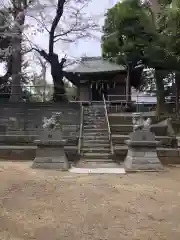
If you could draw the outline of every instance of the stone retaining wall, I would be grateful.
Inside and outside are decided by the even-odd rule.
[[[80,115],[80,105],[77,103],[26,103],[5,103],[0,105],[0,134],[2,135],[8,132],[15,135],[23,134],[21,135],[39,135],[42,128],[42,122],[44,117],[51,117],[54,112],[62,112],[61,118],[63,134],[64,138],[69,142],[73,142],[73,146],[77,144],[77,139],[79,135]],[[16,118],[16,123],[12,123],[12,118]]]
[[[1,146],[0,149],[0,161],[33,161],[35,157],[36,153],[36,146],[31,146],[27,147],[25,146],[21,147],[17,146]],[[78,150],[76,147],[70,146],[72,147],[65,147],[65,153],[67,157],[67,159],[71,162],[75,162],[79,159]]]
[[[158,156],[161,161],[161,163],[165,165],[170,164],[180,164],[180,149],[166,148],[162,148],[158,149]],[[115,149],[115,153],[114,160],[116,160],[118,162],[123,162],[125,158],[127,153],[127,149],[123,148],[125,149]]]
[[[0,146],[0,161],[4,160],[9,161],[32,161],[35,157],[36,150],[36,146],[8,146]],[[174,149],[160,148],[162,149],[158,149],[158,156],[163,164],[165,165],[170,164],[180,164],[180,149]],[[75,162],[80,159],[79,158],[78,152],[78,148],[74,146],[66,146],[65,148],[65,152],[67,157],[70,162]],[[114,160],[120,163],[122,163],[123,162],[125,158],[127,153],[127,149],[123,148],[125,149],[115,149],[115,151]]]

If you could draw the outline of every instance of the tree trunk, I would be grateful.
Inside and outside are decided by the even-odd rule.
[[[50,57],[51,73],[53,80],[54,86],[53,101],[58,102],[67,101],[66,94],[64,86],[63,77],[63,64],[60,63],[56,54],[54,54]]]
[[[166,112],[165,107],[165,97],[164,84],[163,80],[164,76],[163,76],[162,72],[161,72],[157,70],[155,70],[156,87],[157,102],[157,106],[156,111],[157,116],[160,116],[161,114]]]
[[[13,48],[12,57],[12,78],[11,89],[11,93],[9,101],[13,102],[17,102],[22,101],[22,96],[21,79],[21,65],[22,61],[21,52],[21,40],[20,36],[16,36],[18,37],[14,37],[12,41],[12,50]]]
[[[22,97],[21,78],[21,74],[22,58],[21,49],[22,35],[22,31],[21,26],[25,25],[24,24],[25,18],[25,14],[23,9],[15,14],[15,22],[12,31],[13,35],[12,40],[12,77],[11,92],[10,101],[13,102],[17,102],[22,101]],[[21,4],[21,2],[18,3]]]
[[[179,89],[180,91],[179,80],[180,74],[176,73],[175,75],[175,79],[176,93],[176,98],[175,96],[176,101],[176,105],[175,110],[176,110],[176,114],[179,115]]]
[[[42,67],[42,72],[43,86],[43,102],[47,101],[46,100],[46,71],[47,69],[45,63]]]
[[[128,66],[128,70],[126,80],[126,103],[128,103],[129,104],[131,100],[131,89],[130,80],[130,76],[131,66]]]

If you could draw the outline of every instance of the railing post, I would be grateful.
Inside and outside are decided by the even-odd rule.
[[[84,109],[84,108],[82,104],[82,101],[80,105],[81,105],[81,109],[80,124],[80,131],[79,135],[78,148],[78,153],[80,156],[81,150],[81,142],[82,138],[83,124]]]
[[[103,93],[103,100],[105,112],[106,122],[107,120],[108,131],[108,135],[110,143],[111,154],[113,155],[114,153],[113,145],[112,142],[111,131],[109,122],[107,110],[106,101]]]

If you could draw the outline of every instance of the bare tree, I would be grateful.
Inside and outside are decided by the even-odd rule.
[[[11,52],[10,65],[9,69],[12,75],[11,96],[10,101],[21,101],[21,79],[22,45],[22,37],[24,28],[25,18],[28,15],[35,19],[39,22],[41,26],[40,28],[46,30],[49,35],[48,51],[43,50],[37,46],[32,48],[41,55],[50,65],[51,69],[51,73],[54,85],[54,89],[53,100],[58,101],[66,100],[65,93],[63,78],[64,74],[63,69],[67,60],[65,56],[59,60],[58,55],[55,51],[55,43],[60,42],[70,43],[75,41],[80,38],[88,37],[92,36],[92,32],[97,28],[97,24],[94,24],[93,19],[85,14],[84,9],[91,0],[46,0],[52,3],[51,9],[55,7],[56,9],[53,20],[48,19],[47,8],[50,7],[48,4],[43,4],[39,3],[39,0],[10,0],[12,6],[7,9],[12,14],[14,22],[13,23],[10,31],[11,41]],[[49,14],[49,18],[53,19],[52,18],[52,14]],[[46,18],[43,16],[47,14]],[[50,30],[48,27],[50,24]]]
[[[66,100],[64,84],[63,79],[64,75],[63,72],[63,68],[66,61],[66,57],[59,59],[57,54],[55,53],[54,48],[56,42],[60,40],[67,42],[72,42],[79,38],[90,36],[92,30],[98,27],[94,24],[92,18],[88,17],[83,13],[83,8],[91,1],[85,0],[58,0],[56,8],[56,13],[52,22],[51,27],[49,31],[49,42],[48,53],[47,51],[34,48],[50,65],[51,69],[51,73],[54,85],[54,89],[53,100],[56,101],[62,101]],[[62,20],[60,28],[58,25],[61,19]],[[68,21],[66,21],[66,17],[65,12],[68,16]]]

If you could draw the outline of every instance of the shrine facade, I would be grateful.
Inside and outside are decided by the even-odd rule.
[[[103,59],[100,57],[86,57],[81,60],[78,66],[71,70],[66,70],[65,73],[66,78],[76,86],[78,90],[78,100],[83,102],[92,101],[103,101],[103,94],[107,100],[125,100],[127,93],[127,80],[126,82],[127,75],[127,71],[125,66],[115,64]],[[131,95],[130,86],[128,89],[128,95]]]

